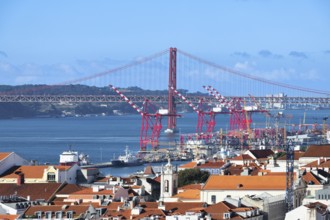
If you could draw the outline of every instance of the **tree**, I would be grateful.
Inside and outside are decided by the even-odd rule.
[[[179,187],[190,184],[197,183],[205,183],[208,178],[210,174],[206,171],[202,171],[199,169],[196,168],[192,169],[187,169],[179,171],[178,176],[178,181]]]

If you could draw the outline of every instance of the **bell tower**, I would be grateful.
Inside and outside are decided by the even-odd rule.
[[[161,169],[161,181],[160,201],[166,201],[177,193],[178,183],[178,174],[176,168],[174,169],[173,165],[171,163],[170,159],[168,159],[168,163]]]

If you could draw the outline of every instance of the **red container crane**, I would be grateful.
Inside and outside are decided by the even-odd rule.
[[[115,87],[113,85],[109,85],[115,92],[142,116],[142,122],[140,132],[140,151],[144,152],[145,151],[147,150],[147,145],[151,143],[152,150],[158,150],[159,144],[159,138],[162,127],[162,117],[165,116],[181,116],[179,115],[169,114],[167,110],[165,109],[161,109],[157,111],[154,113],[149,113],[150,107],[151,109],[151,104],[149,100],[147,99],[144,100],[142,108],[140,108],[134,103],[126,96],[122,93]]]
[[[210,138],[209,135],[212,135],[215,125],[216,125],[215,116],[218,113],[211,110],[212,111],[205,111],[202,109],[203,103],[203,99],[200,99],[198,106],[196,106],[191,102],[189,100],[173,87],[169,88],[174,91],[174,93],[186,103],[198,114],[198,118],[196,130],[197,135],[199,136],[198,139],[206,139],[208,140]],[[203,132],[205,125],[206,127],[206,132],[204,135],[204,130]],[[209,116],[206,119],[205,116]]]

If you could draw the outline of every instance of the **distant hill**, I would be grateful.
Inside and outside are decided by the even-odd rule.
[[[111,115],[119,113],[124,114],[136,114],[136,111],[130,106],[124,102],[122,103],[69,103],[65,104],[61,103],[0,103],[0,118],[12,118],[47,117],[64,117],[86,115]],[[116,95],[116,93],[108,87],[100,87],[81,85],[67,85],[59,86],[37,85],[20,85],[16,86],[4,85],[0,85],[0,94],[17,95]],[[126,88],[119,88],[126,95],[168,95],[168,90],[144,90],[138,87],[130,87]],[[180,90],[181,93],[187,94],[187,90]],[[196,95],[200,95],[198,92]]]

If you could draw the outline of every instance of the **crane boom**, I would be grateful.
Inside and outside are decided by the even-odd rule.
[[[169,88],[174,91],[174,93],[178,96],[194,110],[194,111],[199,112],[199,111],[198,107],[197,107],[184,96],[172,86]]]
[[[143,111],[135,104],[126,96],[118,90],[115,86],[111,85],[109,85],[117,94],[129,104],[140,114],[143,115]]]
[[[160,132],[162,128],[162,124],[161,122],[163,114],[158,113],[152,114],[148,113],[148,107],[150,103],[147,99],[144,101],[142,110],[128,98],[118,90],[115,86],[111,85],[109,85],[116,93],[136,110],[142,117],[142,122],[140,132],[140,150],[141,152],[145,152],[148,144],[151,144],[153,150],[157,150],[158,149]]]

